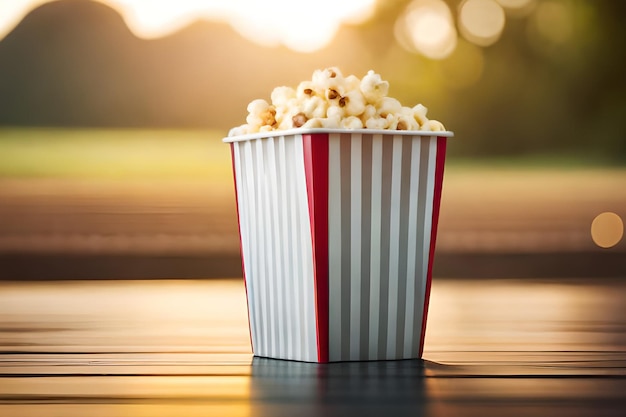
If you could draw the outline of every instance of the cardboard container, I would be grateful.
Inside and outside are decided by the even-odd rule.
[[[327,362],[422,358],[447,138],[452,136],[452,132],[295,129],[225,138],[231,147],[236,193],[244,280],[246,285],[252,348],[255,356],[313,362]]]

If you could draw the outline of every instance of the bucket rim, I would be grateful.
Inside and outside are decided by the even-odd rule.
[[[310,134],[367,134],[391,136],[414,136],[437,137],[453,137],[455,132],[449,131],[434,131],[418,130],[362,129],[350,129],[338,128],[334,129],[324,128],[293,128],[293,129],[269,131],[232,136],[223,138],[222,142],[227,143],[268,138],[282,136],[286,136]]]

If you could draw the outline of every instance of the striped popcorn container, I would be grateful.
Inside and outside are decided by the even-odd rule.
[[[224,138],[231,146],[237,205],[244,280],[246,288],[252,348],[255,356],[322,363],[329,362],[422,358],[447,138],[452,136],[452,132],[295,129]]]

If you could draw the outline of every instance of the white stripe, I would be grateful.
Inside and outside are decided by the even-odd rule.
[[[231,146],[233,147],[235,179],[237,194],[239,222],[239,230],[241,242],[241,248],[243,261],[243,272],[246,277],[246,293],[248,305],[248,314],[252,347],[254,352],[255,340],[257,333],[256,327],[253,321],[254,315],[251,310],[254,308],[253,289],[253,285],[247,277],[248,273],[245,271],[251,269],[246,267],[245,261],[249,253],[248,220],[247,210],[248,206],[246,196],[246,191],[242,179],[242,173],[241,148],[243,147],[241,143],[233,143]]]
[[[341,258],[341,186],[340,175],[341,171],[340,162],[340,134],[329,134],[329,173],[328,208],[329,228],[328,232],[329,278],[329,361],[341,361]]]
[[[299,230],[297,210],[297,182],[295,176],[296,154],[294,138],[290,136],[286,141],[287,164],[289,187],[289,204],[290,208],[289,212],[290,224],[291,226],[289,230],[290,236],[291,251],[290,255],[291,273],[290,279],[294,283],[293,288],[291,308],[293,312],[294,322],[294,359],[301,359],[303,350],[302,343],[302,324],[301,301],[302,274],[301,273],[300,252],[298,251],[299,239]]]
[[[368,359],[376,359],[378,355],[378,337],[380,298],[380,268],[381,236],[381,209],[382,187],[382,135],[378,134],[373,136],[372,150],[371,219],[371,246],[370,269],[371,273],[370,280],[370,307],[369,330],[369,346]]]
[[[428,138],[424,138],[424,140],[428,140],[429,144],[428,153],[428,168],[425,212],[424,243],[424,252],[422,262],[420,303],[418,304],[421,308],[420,313],[421,320],[419,324],[421,333],[421,321],[423,321],[423,310],[425,298],[429,257],[432,223],[433,201],[435,176],[436,154],[436,136]]]
[[[259,322],[260,308],[258,300],[258,284],[256,262],[257,262],[256,245],[256,231],[251,221],[245,221],[246,226],[244,230],[248,231],[244,235],[243,242],[249,250],[246,251],[244,246],[244,263],[248,265],[246,278],[253,287],[250,291],[250,295],[252,295],[251,318],[253,322],[252,333],[253,331],[255,353],[257,353],[261,345],[261,330]],[[246,207],[245,216],[249,219],[251,210],[255,210],[256,205],[254,193],[254,177],[248,173],[254,171],[252,160],[252,146],[248,141],[243,145],[242,154],[242,180],[245,180],[244,184],[245,196],[243,203]],[[246,252],[251,256],[246,256]]]
[[[275,208],[272,207],[273,202],[272,193],[271,172],[272,168],[271,153],[272,138],[260,140],[263,150],[263,167],[265,172],[263,184],[264,210],[265,214],[263,231],[266,254],[266,273],[265,280],[267,287],[267,297],[266,302],[268,306],[269,316],[269,356],[276,357],[279,353],[277,349],[276,330],[277,325],[275,293],[276,280],[274,270],[274,253],[272,233],[272,219]]]
[[[269,330],[270,326],[267,291],[266,253],[265,248],[266,244],[265,233],[265,228],[261,226],[267,224],[265,212],[265,193],[264,168],[262,139],[254,140],[256,164],[257,170],[255,174],[256,182],[257,212],[258,218],[256,228],[258,234],[256,244],[259,259],[258,268],[259,288],[261,289],[260,294],[261,318],[263,327],[262,336],[262,340],[260,352],[262,356],[270,356]]]
[[[387,338],[386,359],[393,359],[395,356],[397,332],[397,310],[398,288],[399,260],[400,219],[401,191],[402,155],[402,136],[393,136],[392,166],[390,216],[389,263],[389,281],[388,304]]]
[[[289,231],[290,211],[287,188],[288,177],[286,167],[285,137],[281,135],[278,139],[278,157],[277,161],[279,170],[280,187],[279,202],[281,202],[280,223],[280,273],[282,274],[281,309],[278,311],[283,323],[282,330],[286,346],[284,346],[284,357],[288,359],[293,358],[293,345],[294,333],[292,330],[292,321],[293,313],[290,307],[293,304],[291,295],[292,280],[294,275],[290,267],[289,251],[293,248],[289,243]]]
[[[306,314],[306,309],[304,305],[306,297],[306,282],[307,278],[305,270],[305,261],[306,253],[304,253],[304,246],[307,238],[303,223],[306,219],[303,216],[301,211],[302,201],[302,193],[301,186],[303,185],[301,179],[298,175],[298,165],[303,165],[302,139],[300,135],[294,136],[294,176],[296,184],[296,197],[294,210],[296,214],[296,246],[297,266],[298,276],[295,277],[298,282],[298,291],[297,298],[299,301],[298,306],[300,322],[299,323],[302,342],[300,356],[304,361],[308,356],[308,345],[306,323],[307,319]]]
[[[273,137],[265,140],[267,165],[269,168],[269,181],[267,181],[268,195],[269,204],[274,206],[270,208],[272,229],[268,228],[271,232],[268,246],[271,249],[269,274],[270,290],[271,297],[270,308],[273,323],[271,335],[274,346],[273,353],[279,357],[284,357],[285,353],[284,327],[284,315],[282,305],[283,300],[281,296],[283,285],[284,275],[281,268],[281,255],[280,257],[281,245],[279,219],[279,214],[281,214],[287,209],[284,204],[279,195],[277,172],[276,150],[275,141],[278,139]]]
[[[362,161],[362,138],[360,134],[353,134],[351,138],[351,170],[350,174],[351,178],[351,224],[350,259],[351,263],[350,268],[351,273],[350,282],[350,359],[355,360],[359,359],[360,347],[360,315],[361,293],[361,225],[362,203],[361,199]]]
[[[295,140],[296,158],[302,163],[296,163],[296,177],[299,184],[300,184],[298,196],[298,211],[300,215],[300,244],[302,259],[302,274],[303,284],[302,288],[303,310],[304,315],[303,319],[304,339],[304,353],[303,357],[308,361],[316,361],[317,357],[315,323],[315,316],[313,272],[312,249],[312,235],[310,225],[310,218],[308,208],[308,198],[306,186],[306,179],[304,169],[304,163],[303,142],[302,135],[298,135]]]
[[[410,180],[410,185],[408,230],[407,251],[407,279],[405,313],[405,325],[403,357],[410,358],[412,350],[412,340],[414,328],[414,319],[415,301],[414,296],[416,281],[416,261],[415,256],[417,244],[417,222],[419,183],[420,157],[420,149],[421,139],[416,136],[412,138],[412,146]]]
[[[262,335],[261,312],[261,296],[262,292],[260,289],[259,276],[257,243],[258,241],[256,227],[256,199],[254,181],[256,172],[253,163],[252,142],[244,142],[244,152],[245,158],[242,168],[246,182],[246,197],[243,203],[246,207],[246,224],[250,233],[250,238],[248,241],[248,255],[244,255],[244,262],[246,266],[246,277],[254,287],[251,291],[253,305],[251,311],[252,316],[256,330],[256,337],[254,340],[255,354],[260,354],[262,347],[261,339]]]

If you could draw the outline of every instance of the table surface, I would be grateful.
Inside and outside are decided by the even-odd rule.
[[[625,415],[626,399],[626,280],[466,280],[434,279],[424,360],[348,363],[323,365],[255,358],[250,350],[244,289],[242,280],[0,282],[0,416],[187,416],[232,415],[260,416],[357,415],[509,416],[522,415],[549,416]]]

